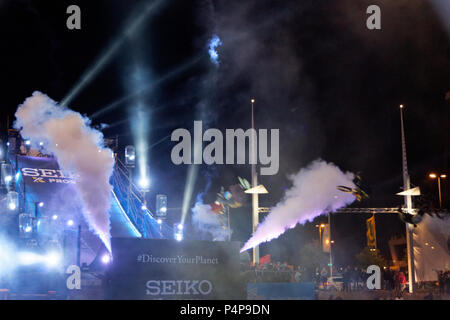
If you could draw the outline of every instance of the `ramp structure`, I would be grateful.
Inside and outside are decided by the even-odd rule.
[[[36,156],[24,155],[9,153],[9,162],[13,169],[15,184],[15,188],[9,187],[10,190],[14,189],[18,196],[18,206],[15,215],[26,214],[34,221],[35,229],[28,235],[20,235],[17,227],[17,235],[23,242],[35,237],[39,245],[45,246],[47,243],[58,242],[64,252],[66,264],[90,264],[100,252],[106,252],[106,248],[96,234],[87,224],[83,214],[83,207],[75,187],[76,181],[70,173],[64,172],[60,169],[56,158],[39,154]],[[138,189],[129,178],[126,169],[120,161],[116,161],[116,166],[111,181],[113,188],[111,195],[111,207],[109,211],[111,236],[123,238],[140,238],[163,239],[172,237],[172,229],[162,221],[158,221],[148,209],[142,207],[143,199]],[[8,210],[6,200],[2,210]]]

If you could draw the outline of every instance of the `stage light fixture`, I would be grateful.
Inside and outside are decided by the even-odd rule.
[[[26,140],[25,143],[25,145],[29,146],[30,144],[31,146],[31,141],[30,140]]]
[[[72,220],[68,220],[67,222],[67,226],[69,226],[69,227],[74,225],[74,221]]]
[[[14,191],[9,191],[7,195],[7,202],[9,210],[14,211],[17,209],[19,204],[18,193]]]
[[[165,217],[167,212],[167,197],[168,196],[159,194],[159,195],[156,196],[156,216],[159,217]]]
[[[33,225],[33,221],[30,215],[26,213],[23,213],[19,215],[19,231],[20,237],[24,238],[28,238],[33,229],[32,227]]]
[[[57,220],[58,218],[58,217],[55,213],[52,217],[52,220]]]
[[[38,205],[38,206],[42,208],[44,205],[44,203],[43,202],[39,202]]]
[[[1,170],[2,184],[7,185],[12,181],[13,175],[12,165],[7,163],[2,163],[1,166]]]
[[[148,209],[146,205],[142,205],[141,208],[141,210],[146,211]]]
[[[174,231],[174,239],[178,241],[181,241],[183,238],[183,225],[181,223],[178,223],[174,224],[173,233]]]
[[[111,259],[109,254],[104,254],[101,259],[101,260],[103,264],[107,264],[110,263]]]
[[[162,224],[162,219],[157,219],[157,223],[160,224]]]

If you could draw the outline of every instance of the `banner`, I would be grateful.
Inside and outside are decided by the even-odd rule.
[[[373,215],[372,217],[366,220],[367,232],[366,231],[367,239],[367,246],[370,248],[375,248],[377,247],[376,242],[376,235],[375,220],[375,216]]]
[[[109,299],[131,299],[135,300],[146,299],[198,299],[202,300],[211,299],[245,299],[246,295],[245,283],[241,280],[239,267],[240,259],[239,253],[240,243],[231,242],[193,241],[188,240],[180,241],[164,239],[112,238],[112,245],[113,261],[107,275],[109,286],[107,290]]]
[[[59,214],[63,212],[71,212],[73,215],[80,214],[82,210],[78,195],[75,188],[75,180],[66,173],[62,172],[55,158],[50,157],[17,156],[18,171],[20,172],[21,176],[20,188],[25,192],[28,209],[24,209],[28,212],[34,212],[34,202],[44,202],[44,207],[41,211],[52,214],[55,213]]]
[[[322,248],[323,252],[330,252],[330,231],[329,224],[325,224],[322,232]]]

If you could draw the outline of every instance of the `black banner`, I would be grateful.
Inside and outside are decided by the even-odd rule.
[[[108,272],[108,299],[216,299],[246,299],[246,284],[241,279],[239,269],[239,242],[184,241],[126,238],[112,238],[113,261]]]
[[[65,173],[60,169],[56,159],[52,157],[43,157],[17,156],[18,166],[25,186],[24,189],[27,199],[28,205],[30,205],[29,211],[35,210],[33,202],[44,202],[45,207],[41,209],[48,213],[55,213],[70,212],[73,214],[77,214],[81,213],[81,205],[75,187],[75,180],[69,174]]]

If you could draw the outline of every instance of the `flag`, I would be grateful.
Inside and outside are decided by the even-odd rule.
[[[330,231],[329,224],[325,224],[322,232],[322,248],[323,252],[330,252]]]
[[[260,257],[259,264],[261,267],[263,264],[267,264],[271,262],[271,258],[270,254],[268,254],[262,257]]]
[[[376,234],[375,221],[375,217],[373,214],[372,217],[366,220],[367,230],[367,234],[366,232],[367,238],[367,246],[370,248],[376,248]]]
[[[223,214],[223,205],[221,204],[212,203],[211,205],[210,203],[211,211],[213,211],[215,213],[219,214]]]
[[[415,196],[419,196],[421,195],[420,188],[418,187],[414,187],[416,188],[413,188],[406,190],[402,192],[397,193],[396,195],[404,196],[407,195]]]

